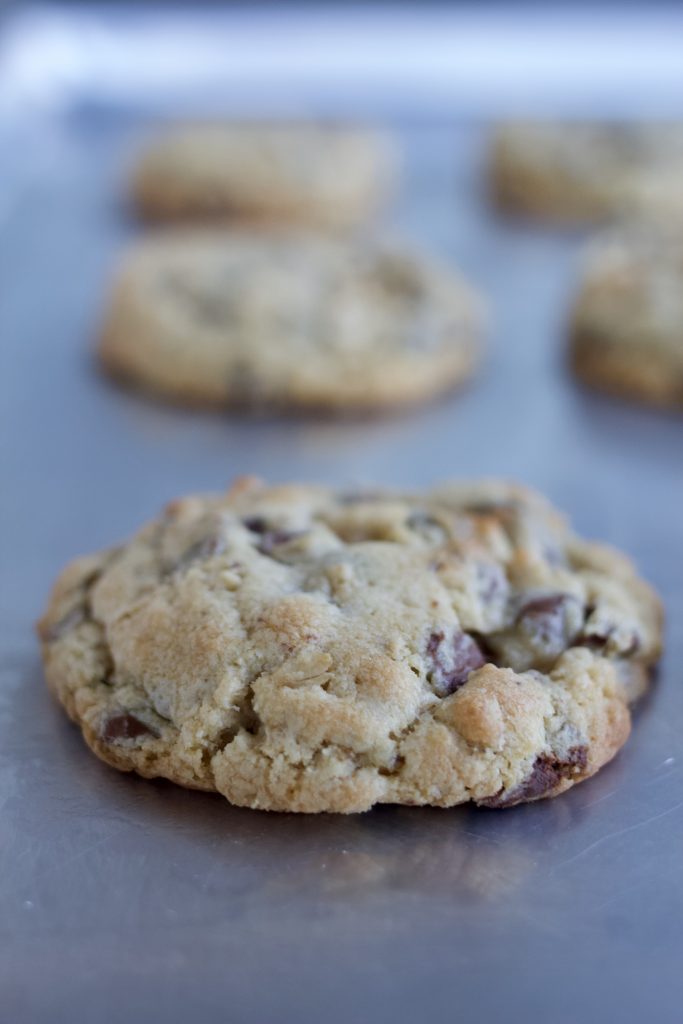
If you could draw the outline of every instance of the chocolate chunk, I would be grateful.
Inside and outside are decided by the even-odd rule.
[[[256,546],[258,551],[265,555],[271,556],[276,548],[287,543],[296,538],[303,535],[308,531],[302,530],[296,530],[274,529],[270,527],[266,520],[260,517],[251,517],[242,520],[243,525],[252,532],[260,536],[261,540]]]
[[[494,796],[480,801],[480,805],[492,808],[502,808],[541,797],[552,791],[562,779],[579,775],[588,765],[588,751],[584,745],[570,747],[562,758],[549,754],[541,754],[536,758],[529,776],[518,786],[507,793],[503,790]]]
[[[40,639],[44,642],[54,642],[73,629],[87,620],[86,609],[82,606],[77,606],[55,623],[48,627],[41,625],[39,628]]]
[[[601,652],[605,650],[615,630],[614,629],[599,633],[593,633],[583,636],[576,641],[576,645],[586,647],[597,652]],[[640,636],[635,632],[633,632],[626,646],[618,652],[621,657],[629,657],[637,654],[641,647],[642,642]]]
[[[564,594],[552,594],[534,599],[524,604],[518,615],[518,620],[523,617],[526,618],[530,616],[537,617],[546,617],[561,609],[567,599],[568,595]]]
[[[576,641],[576,646],[583,646],[595,651],[602,652],[609,645],[622,656],[627,657],[638,653],[642,644],[641,635],[635,630],[625,637],[620,645],[619,640],[619,633],[618,626],[614,623],[604,622],[599,626],[589,627],[588,622],[590,616],[596,609],[590,608],[586,610],[587,630]]]
[[[430,681],[439,696],[447,696],[466,683],[470,673],[486,664],[486,658],[478,645],[468,634],[458,631],[448,641],[444,632],[434,632],[430,635],[426,649],[427,660],[430,665],[429,674]]]
[[[261,517],[248,517],[242,520],[242,524],[250,531],[257,534],[265,534],[268,530],[268,525],[265,519]]]
[[[503,632],[489,636],[491,644],[503,662],[518,671],[524,671],[531,668],[548,670],[566,650],[574,645],[576,639],[581,633],[584,616],[583,602],[570,593],[557,593],[541,594],[528,592],[517,595],[513,608],[517,611],[513,621]]]
[[[565,616],[566,605],[569,600],[574,600],[569,594],[552,594],[530,600],[523,605],[517,615],[516,624],[524,627],[526,632],[532,634],[534,640],[542,644],[561,649],[566,641]]]
[[[113,716],[107,720],[102,731],[102,738],[108,742],[114,742],[120,740],[134,739],[144,735],[159,736],[156,731],[131,713],[123,713]]]
[[[277,547],[288,543],[298,537],[303,536],[306,531],[300,531],[272,530],[264,533],[260,542],[256,547],[262,554],[271,556]]]
[[[587,750],[585,746],[575,746],[570,748],[562,759],[548,755],[539,755],[536,759],[530,775],[519,788],[517,798],[526,800],[536,798],[550,791],[564,778],[569,778],[585,769],[587,765]]]
[[[582,646],[593,650],[600,651],[604,649],[608,641],[608,636],[595,633],[581,637],[576,642],[576,646]]]

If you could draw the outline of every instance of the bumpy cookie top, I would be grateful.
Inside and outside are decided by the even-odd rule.
[[[338,493],[318,487],[270,486],[240,480],[225,497],[180,499],[123,547],[76,561],[62,573],[40,627],[48,682],[100,756],[119,767],[221,792],[237,804],[269,809],[357,811],[380,802],[450,805],[469,800],[499,807],[557,793],[592,773],[619,749],[629,733],[628,699],[640,693],[660,648],[659,602],[621,554],[577,539],[544,500],[518,487],[497,483],[446,486],[426,494]]]
[[[396,160],[393,146],[387,137],[369,128],[319,123],[293,122],[190,123],[172,128],[148,145],[135,169],[132,186],[135,203],[144,215],[158,218],[226,215],[270,219],[299,219],[331,227],[343,227],[361,223],[385,196],[391,185]]]
[[[338,407],[377,406],[420,398],[453,385],[472,370],[480,344],[482,314],[480,302],[457,272],[393,242],[355,243],[289,233],[236,234],[231,232],[180,232],[158,234],[137,244],[127,260],[112,299],[103,337],[102,354],[108,366],[171,396],[214,402]]]

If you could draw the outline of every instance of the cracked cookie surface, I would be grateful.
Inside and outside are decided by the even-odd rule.
[[[585,383],[617,395],[664,407],[683,409],[683,231],[647,228],[641,225],[608,234],[591,245],[587,251],[582,280],[573,310],[571,329],[571,360],[575,372]]]
[[[145,218],[158,221],[224,219],[303,223],[326,229],[348,229],[364,223],[375,214],[392,189],[397,161],[391,139],[371,128],[299,122],[192,123],[173,127],[148,144],[132,174],[131,191],[136,210]]]
[[[117,281],[105,323],[100,350],[104,365],[115,373],[167,397],[197,403],[242,407],[329,410],[372,409],[423,400],[453,388],[472,374],[482,346],[483,314],[480,300],[455,271],[393,242],[349,243],[321,237],[276,233],[241,235],[230,232],[181,231],[144,239],[133,248]]]
[[[625,743],[630,727],[629,703],[642,693],[660,649],[661,615],[658,599],[625,557],[609,548],[578,539],[543,498],[517,486],[493,482],[447,485],[423,494],[344,493],[314,486],[267,486],[250,479],[238,481],[224,497],[191,497],[170,503],[163,516],[121,547],[73,562],[61,574],[39,627],[48,684],[101,758],[119,768],[221,793],[234,804],[270,810],[357,812],[379,803],[454,805],[468,800],[498,808],[557,794],[596,772]]]
[[[597,122],[567,121],[563,122],[521,122],[502,125],[496,130],[491,157],[491,176],[494,195],[502,208],[549,220],[587,222],[634,216],[665,220],[683,215],[680,180],[683,169],[683,122]]]

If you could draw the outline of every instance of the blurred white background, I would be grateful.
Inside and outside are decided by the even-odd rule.
[[[23,106],[59,108],[86,96],[91,101],[140,104],[141,93],[152,109],[169,105],[258,112],[352,112],[453,115],[480,115],[551,110],[555,112],[637,115],[680,115],[683,111],[683,7],[671,5],[457,4],[253,4],[205,7],[89,4],[70,6],[25,4],[14,7],[5,17],[0,68],[0,111],[9,112]]]

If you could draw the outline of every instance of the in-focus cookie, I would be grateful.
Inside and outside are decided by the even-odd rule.
[[[287,234],[240,234],[206,231],[166,233],[140,241],[129,255],[118,281],[108,312],[101,345],[101,357],[109,369],[170,398],[228,406],[291,407],[336,410],[374,408],[422,400],[454,387],[471,374],[481,349],[482,317],[480,302],[456,272],[398,245],[347,242],[326,236],[294,236]]]
[[[494,137],[491,173],[494,196],[504,209],[546,219],[587,222],[634,215],[658,218],[683,214],[679,183],[683,174],[683,122],[611,123],[568,121],[513,123],[501,126]]]
[[[225,496],[178,500],[127,544],[72,563],[60,576],[39,629],[48,683],[100,758],[119,768],[221,793],[235,804],[269,810],[356,812],[378,803],[453,805],[468,801],[496,808],[558,794],[595,773],[624,743],[630,730],[629,702],[643,691],[660,649],[661,614],[658,600],[625,557],[610,548],[578,539],[543,499],[519,487],[493,482],[445,486],[424,494],[346,493],[313,486],[267,486],[243,479]]]
[[[152,220],[238,218],[266,221],[295,221],[334,229],[349,228],[361,224],[374,215],[392,189],[396,159],[390,139],[371,129],[310,123],[235,123],[199,123],[175,127],[149,145],[134,170],[131,187],[135,206],[142,216]]]
[[[573,312],[571,331],[571,359],[574,370],[584,382],[612,393],[665,407],[683,408],[683,231],[645,229],[641,226],[613,233],[594,243],[588,250],[583,277]]]

